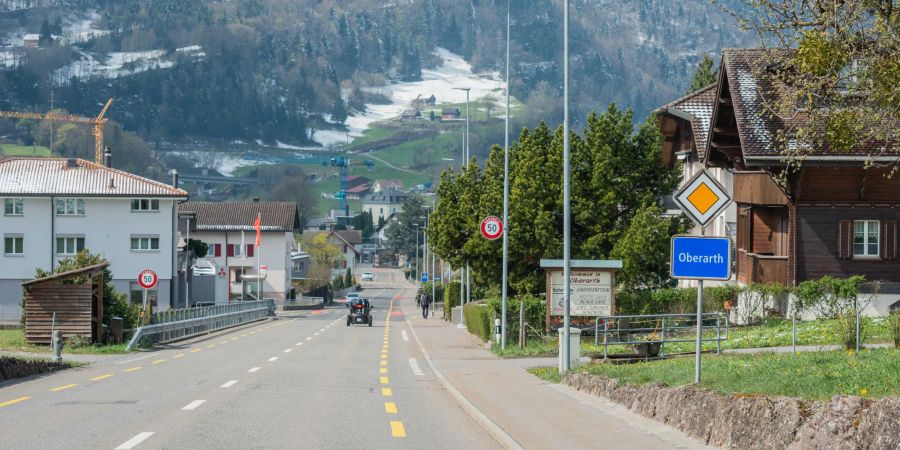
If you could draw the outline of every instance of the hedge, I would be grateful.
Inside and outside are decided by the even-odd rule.
[[[691,313],[696,311],[697,288],[666,288],[652,291],[642,290],[616,292],[616,315],[636,315],[668,313],[672,314]],[[703,309],[707,312],[723,310],[725,301],[731,301],[734,305],[742,287],[729,285],[729,286],[710,287],[704,288]]]
[[[443,297],[444,319],[450,322],[452,308],[459,306],[460,294],[460,281],[452,281],[446,285],[443,291]]]
[[[544,299],[532,296],[523,296],[515,298],[508,298],[508,307],[507,318],[508,332],[507,336],[511,339],[517,339],[519,331],[519,310],[520,302],[524,302],[525,310],[525,322],[531,327],[526,327],[526,333],[532,332],[532,336],[543,331],[545,326],[546,318],[546,302]],[[501,299],[489,299],[488,304],[498,318],[502,316],[502,303]]]
[[[464,311],[466,325],[469,332],[478,336],[485,342],[489,341],[491,337],[491,327],[492,309],[486,304],[482,302],[473,302],[465,304]]]

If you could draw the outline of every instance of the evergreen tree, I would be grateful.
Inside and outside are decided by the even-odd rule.
[[[693,75],[688,93],[696,92],[697,91],[716,82],[718,77],[718,71],[713,69],[714,62],[713,61],[708,54],[704,54],[702,60],[698,65]]]
[[[344,102],[339,92],[335,99],[333,105],[331,112],[332,122],[342,124],[346,122],[348,115],[346,107]]]

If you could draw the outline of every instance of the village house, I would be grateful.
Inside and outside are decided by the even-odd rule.
[[[682,183],[687,182],[704,169],[704,160],[706,153],[708,136],[716,99],[716,84],[713,84],[676,100],[655,110],[658,126],[664,138],[662,149],[662,162],[669,169],[675,168],[678,163],[682,163]],[[703,230],[707,235],[736,237],[736,205],[733,203],[728,206],[702,230],[696,225],[689,230],[689,234],[700,235]],[[731,172],[723,167],[714,167],[707,170],[730,195],[733,181]],[[680,215],[681,212],[670,195],[665,201],[666,215]],[[696,280],[679,280],[679,285],[686,287],[696,285]],[[711,281],[707,284],[716,284],[720,283]]]
[[[40,39],[41,39],[39,34],[27,34],[23,36],[23,47],[30,48],[40,48]]]
[[[443,108],[441,112],[441,121],[459,120],[461,115],[459,108]]]
[[[18,157],[0,160],[0,197],[3,203],[3,213],[0,217],[0,233],[3,239],[3,253],[0,259],[0,319],[13,320],[20,316],[21,281],[33,279],[36,269],[53,270],[61,258],[70,257],[85,249],[109,260],[113,286],[118,292],[126,294],[132,303],[142,304],[143,291],[137,284],[138,273],[149,268],[158,274],[158,285],[148,292],[148,299],[155,309],[164,310],[175,304],[176,292],[173,281],[176,273],[176,219],[177,203],[187,199],[188,193],[172,186],[81,159]]]
[[[377,226],[380,219],[386,221],[393,215],[401,211],[403,203],[410,195],[395,188],[391,187],[361,197],[361,210],[370,213],[373,221],[373,226]]]
[[[376,180],[372,187],[372,193],[379,193],[383,191],[388,189],[392,189],[403,190],[404,186],[403,181],[398,179],[383,179],[379,180]]]
[[[220,303],[233,299],[257,299],[272,298],[280,301],[291,297],[292,255],[297,249],[293,234],[299,223],[297,205],[293,202],[255,202],[187,202],[180,205],[179,213],[193,218],[178,221],[183,236],[187,236],[187,222],[190,222],[190,238],[205,242],[209,248],[205,261],[195,262],[195,267],[212,267],[215,277],[215,302]],[[254,225],[258,215],[260,219],[260,245],[256,247],[256,233]]]
[[[706,151],[701,160],[709,167],[723,168],[733,173],[733,190],[737,213],[736,260],[737,281],[744,284],[775,282],[790,285],[828,275],[838,277],[862,275],[868,279],[900,283],[900,262],[897,251],[897,223],[900,218],[900,183],[896,177],[886,178],[889,168],[878,166],[897,164],[900,156],[883,148],[876,157],[874,144],[862,144],[849,153],[836,154],[826,148],[813,151],[804,158],[798,170],[787,173],[780,185],[777,181],[784,168],[783,157],[776,145],[779,134],[786,130],[786,124],[766,107],[775,94],[771,83],[778,82],[770,69],[767,51],[759,49],[726,49],[723,53]],[[803,120],[802,110],[793,120]]]
[[[421,120],[422,116],[420,111],[416,109],[411,109],[409,110],[404,110],[401,115],[401,121],[410,121]]]
[[[327,242],[337,247],[340,254],[340,257],[332,268],[332,276],[344,275],[349,267],[352,274],[356,274],[356,266],[360,259],[360,249],[358,248],[362,243],[362,235],[360,230],[331,230],[329,231],[308,231],[303,233],[306,240],[311,240],[316,236],[320,234],[326,234]]]

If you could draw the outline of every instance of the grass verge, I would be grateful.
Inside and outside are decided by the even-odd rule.
[[[42,346],[30,345],[26,342],[23,329],[13,329],[11,330],[0,330],[0,350],[37,353],[52,353],[52,349],[48,346]],[[103,345],[94,345],[78,347],[64,347],[62,352],[70,354],[118,354],[131,353],[125,349],[128,344]]]
[[[873,349],[863,351],[857,355],[841,351],[815,352],[804,352],[795,357],[789,354],[764,353],[752,355],[712,355],[704,357],[702,386],[724,394],[740,394],[796,397],[815,400],[826,400],[836,394],[855,395],[870,398],[900,396],[900,349]],[[615,379],[628,384],[634,385],[657,383],[674,387],[693,383],[694,363],[693,358],[676,358],[667,360],[629,364],[593,363],[576,370]],[[554,375],[538,372],[538,376],[548,380]],[[556,368],[544,368],[553,372]]]
[[[48,157],[52,155],[49,148],[41,146],[23,146],[12,144],[0,144],[0,153],[9,156],[29,156]]]
[[[556,367],[537,367],[535,368],[528,369],[528,372],[548,382],[557,384],[561,382],[561,377]]]

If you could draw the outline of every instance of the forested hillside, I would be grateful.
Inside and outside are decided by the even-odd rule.
[[[378,88],[393,82],[418,79],[423,68],[438,65],[434,49],[441,46],[466,58],[478,72],[498,70],[504,62],[505,0],[428,0],[387,3],[383,0],[150,0],[0,0],[0,110],[49,110],[51,104],[78,114],[94,115],[108,96],[116,99],[109,116],[148,141],[175,141],[186,138],[213,138],[308,143],[310,129],[341,128],[348,115],[380,101]],[[728,16],[704,0],[649,2],[642,0],[572,0],[572,78],[574,119],[613,102],[635,109],[638,120],[655,107],[683,93],[702,54],[728,46],[753,44],[750,34],[741,34]],[[513,94],[525,103],[525,121],[560,120],[562,17],[560,1],[513,0]],[[29,33],[41,34],[40,48],[25,47],[22,36]]]

